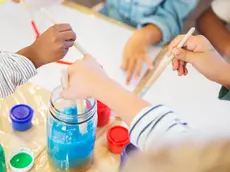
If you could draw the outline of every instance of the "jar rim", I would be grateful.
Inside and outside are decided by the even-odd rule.
[[[78,119],[85,118],[86,118],[86,119],[80,122],[79,121],[77,122],[67,122],[60,119],[55,115],[51,112],[52,116],[61,121],[62,122],[66,123],[72,125],[70,124],[74,124],[79,123],[77,124],[84,123],[86,121],[90,120],[93,116],[94,115],[94,111],[96,111],[96,100],[93,98],[89,98],[91,97],[85,99],[91,99],[93,103],[92,103],[91,107],[87,110],[87,112],[79,114],[76,115]],[[50,98],[50,105],[52,109],[52,111],[67,119],[69,119],[73,118],[73,116],[66,114],[62,111],[61,111],[55,106],[54,102],[60,98],[61,100],[61,97],[58,98],[54,100],[53,97],[55,97],[55,92],[60,92],[62,90],[62,86],[59,86],[55,88],[52,92]]]

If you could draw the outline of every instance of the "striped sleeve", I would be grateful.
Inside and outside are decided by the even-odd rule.
[[[154,140],[156,140],[160,138],[173,137],[177,137],[182,135],[187,132],[188,128],[187,123],[182,122],[176,115],[175,113],[165,106],[163,105],[159,105],[151,107],[147,107],[144,109],[137,115],[135,117],[131,123],[130,130],[130,136],[131,142],[142,150],[148,150],[154,147],[154,143],[153,145]]]
[[[13,93],[16,89],[17,86],[21,85],[27,81],[36,74],[36,70],[32,62],[28,59],[27,58],[17,54],[8,52],[0,52],[0,98],[6,97]]]

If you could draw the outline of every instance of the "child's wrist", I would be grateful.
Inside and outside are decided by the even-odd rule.
[[[141,29],[141,31],[143,34],[144,36],[145,34],[146,42],[148,45],[160,42],[162,39],[162,34],[160,29],[156,26],[152,24],[149,24],[145,26]]]
[[[105,97],[109,96],[113,96],[112,95],[115,90],[114,91],[114,86],[116,85],[115,81],[114,81],[108,77],[109,78],[105,78],[97,82],[95,88],[93,90],[92,96],[96,99],[101,101],[106,98]]]
[[[37,53],[34,51],[32,46],[29,46],[17,52],[19,54],[26,57],[27,58],[33,63],[36,69],[43,65],[38,56],[37,57]]]

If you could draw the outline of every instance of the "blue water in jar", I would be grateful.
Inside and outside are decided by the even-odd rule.
[[[88,165],[91,161],[92,156],[93,152],[95,139],[96,135],[96,128],[95,123],[93,119],[88,120],[87,125],[87,129],[85,133],[81,133],[79,127],[82,124],[77,125],[73,125],[66,123],[62,122],[57,119],[52,118],[48,123],[49,127],[51,127],[48,132],[48,151],[53,164],[55,168],[63,170],[70,169],[76,169],[81,168]],[[77,115],[77,107],[70,107],[64,109],[64,113],[70,115]]]

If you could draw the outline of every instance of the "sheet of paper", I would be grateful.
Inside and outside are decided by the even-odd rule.
[[[56,21],[64,23],[70,23],[77,35],[77,40],[91,55],[97,59],[97,60],[103,67],[110,77],[114,79],[120,83],[124,86],[131,90],[135,87],[138,81],[133,81],[130,86],[126,86],[125,81],[126,76],[124,72],[120,68],[121,63],[122,59],[123,49],[127,41],[132,34],[132,32],[126,29],[110,23],[101,19],[95,17],[91,15],[86,15],[73,9],[68,8],[61,5],[54,5],[46,8],[50,13]],[[45,30],[52,24],[49,19],[42,13],[38,12],[36,15],[36,20],[39,26],[41,26],[41,30]],[[68,61],[74,61],[82,57],[76,49],[72,48],[68,54],[64,59]],[[159,48],[153,48],[152,46],[150,56],[153,60],[159,52]],[[143,69],[143,74],[145,71]]]
[[[126,75],[120,68],[124,45],[132,34],[131,31],[98,18],[92,15],[88,15],[62,5],[53,5],[44,7],[50,12],[54,19],[61,23],[70,23],[77,35],[77,40],[93,57],[97,59],[109,76],[117,81],[130,90],[133,90],[138,82],[134,80],[128,87],[125,83]],[[30,44],[35,40],[35,34],[30,24],[30,14],[21,5],[15,4],[9,1],[8,3],[0,6],[0,19],[1,23],[0,32],[0,50],[16,51],[21,48]],[[59,75],[61,67],[59,64],[51,64],[43,67],[38,70],[39,72],[37,76],[31,80],[33,82],[49,90],[53,90],[56,86],[60,84],[60,79]],[[38,28],[41,33],[52,25],[48,17],[38,10],[33,10],[33,15]],[[82,58],[82,56],[75,48],[71,48],[68,53],[64,58],[64,60],[72,62],[78,59]],[[150,52],[150,56],[153,60],[161,49],[152,47]],[[146,70],[146,66],[144,66],[143,74]],[[14,10],[14,13],[10,12]]]
[[[33,42],[35,38],[35,35],[30,24],[30,17],[28,13],[24,10],[23,10],[21,5],[8,1],[8,3],[1,5],[0,6],[0,23],[1,21],[0,28],[0,50],[9,51],[16,51],[23,47],[27,46]]]
[[[221,86],[209,81],[203,76],[196,71],[193,67],[189,66],[189,72],[188,76],[184,77],[178,77],[176,72],[173,72],[170,64],[161,76],[155,83],[152,87],[143,98],[154,104],[163,104],[167,105],[178,114],[181,118],[189,123],[193,128],[198,130],[216,133],[217,131],[222,132],[230,132],[230,127],[229,123],[230,119],[230,114],[229,116],[230,109],[229,102],[218,100],[218,93]]]

